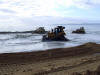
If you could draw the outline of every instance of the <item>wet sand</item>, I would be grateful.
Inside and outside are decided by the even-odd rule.
[[[100,44],[92,43],[86,43],[86,44],[75,47],[67,48],[50,49],[50,50],[34,52],[30,52],[14,53],[8,53],[0,54],[0,75],[69,75],[74,72],[78,72],[82,73],[86,71],[87,70],[96,70],[96,69],[100,64]]]

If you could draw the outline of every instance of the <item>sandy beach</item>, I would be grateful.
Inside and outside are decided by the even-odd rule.
[[[14,53],[8,53],[0,54],[0,75],[70,75],[74,72],[84,73],[86,70],[90,70],[93,71],[97,69],[97,68],[100,64],[100,44],[92,43],[86,43],[86,44],[75,47],[68,48],[64,48],[52,49],[44,51],[30,52]]]

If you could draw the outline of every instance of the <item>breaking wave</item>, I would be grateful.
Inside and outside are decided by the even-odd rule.
[[[34,35],[30,35],[22,34],[18,34],[14,37],[15,39],[22,38],[27,38],[32,36]]]
[[[25,33],[21,33],[15,34],[17,33],[13,34],[0,34],[0,53],[13,52],[18,52],[29,51],[42,50],[54,48],[59,48],[70,47],[79,45],[89,42],[95,42],[100,44],[100,28],[98,24],[98,26],[94,25],[95,26],[88,25],[84,26],[86,30],[86,34],[74,34],[70,33],[73,31],[71,30],[74,30],[82,26],[83,25],[74,26],[76,25],[73,25],[69,26],[65,26],[66,28],[65,33],[66,31],[66,37],[72,41],[64,42],[58,42],[60,41],[56,42],[57,41],[49,42],[43,42],[41,41],[42,37],[42,35],[38,34]]]

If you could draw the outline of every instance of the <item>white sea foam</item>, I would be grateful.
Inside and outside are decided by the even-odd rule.
[[[76,46],[89,42],[94,42],[100,44],[100,25],[63,25],[66,27],[65,31],[67,35],[65,36],[69,39],[71,40],[67,42],[60,42],[62,41],[55,42],[57,41],[47,42],[43,42],[41,41],[42,37],[42,35],[36,34],[26,33],[20,34],[22,33],[18,34],[0,34],[0,53],[3,53],[16,52],[32,51],[44,50],[48,49],[57,48],[63,48]],[[86,34],[72,34],[71,32],[76,29],[80,27],[83,27],[81,26],[85,27],[86,31]],[[54,26],[45,26],[45,28],[46,30],[50,30],[52,28],[56,26],[56,25]]]

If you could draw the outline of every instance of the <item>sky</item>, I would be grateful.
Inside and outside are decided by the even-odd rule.
[[[58,24],[81,23],[99,23],[100,21],[100,0],[0,0],[0,30],[4,29],[5,31],[6,29],[11,30],[11,29],[16,30],[16,28],[20,28],[19,29],[23,28],[23,27],[27,29],[28,28],[33,28],[33,26],[37,26],[45,24],[45,25],[48,24]]]

